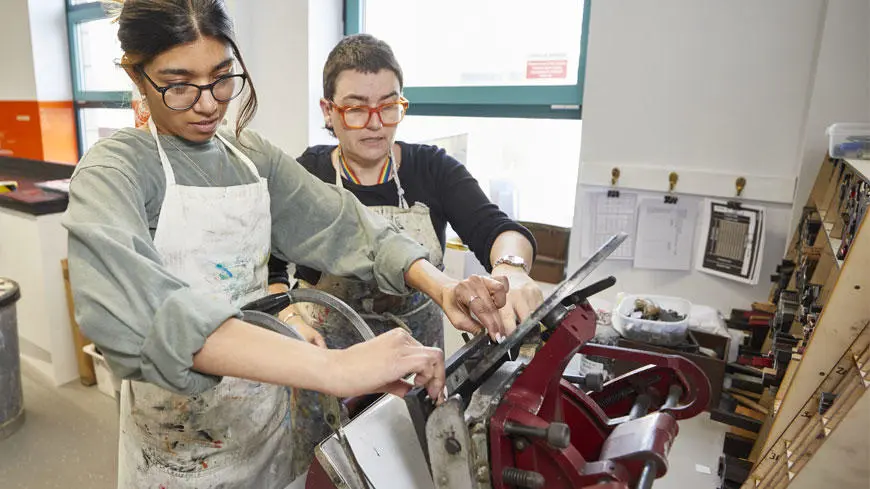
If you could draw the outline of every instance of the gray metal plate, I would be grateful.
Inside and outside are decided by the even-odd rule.
[[[403,399],[387,394],[347,424],[343,430],[360,466],[376,489],[405,489],[410,488],[435,489],[423,452]],[[332,470],[346,480],[350,480],[350,466],[343,454],[337,436],[333,434],[318,446],[318,457],[321,461],[328,460]],[[357,489],[352,484],[347,485],[352,489]]]
[[[480,360],[472,365],[463,365],[447,378],[447,385],[448,395],[452,395],[460,385],[468,379],[476,379],[485,374],[495,362],[524,340],[533,329],[537,328],[539,324],[550,311],[565,298],[578,289],[582,282],[610,255],[614,252],[627,237],[627,233],[619,233],[613,236],[567,279],[557,286],[554,290],[532,314],[518,326],[517,330],[501,344],[495,344],[488,348]],[[472,341],[485,341],[481,334]]]

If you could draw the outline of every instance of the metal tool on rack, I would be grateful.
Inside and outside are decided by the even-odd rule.
[[[682,357],[587,343],[595,334],[595,313],[586,299],[616,283],[613,276],[580,289],[581,282],[625,239],[625,234],[613,237],[550,296],[508,339],[499,345],[484,335],[475,337],[446,362],[448,400],[436,407],[421,388],[413,389],[403,400],[388,396],[376,402],[345,427],[354,434],[361,467],[377,489],[396,487],[500,489],[511,488],[533,488],[646,489],[667,471],[667,455],[678,430],[676,421],[696,416],[708,406],[711,385],[702,371],[690,361]],[[360,488],[347,468],[350,464],[337,449],[335,436],[320,443],[308,477],[307,488]],[[576,353],[633,361],[646,366],[598,386],[593,379],[562,378],[567,364]]]

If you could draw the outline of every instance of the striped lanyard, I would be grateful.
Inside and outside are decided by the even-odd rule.
[[[392,173],[396,184],[399,204],[399,208],[404,210],[411,209],[404,195],[404,190],[400,181],[398,171],[394,170],[392,150],[391,151],[381,171],[380,183],[385,183],[389,181],[390,173]],[[359,180],[347,165],[343,157],[340,146],[338,146],[338,155],[342,168],[340,173],[337,169],[334,177],[336,178],[335,185],[340,188],[343,187],[343,177],[349,181],[359,184]]]
[[[361,181],[347,163],[344,157],[340,145],[338,148],[338,154],[341,164],[343,175],[345,179],[358,185],[362,185]],[[389,153],[384,162],[378,178],[377,184],[383,184],[389,182],[393,167],[392,153]]]

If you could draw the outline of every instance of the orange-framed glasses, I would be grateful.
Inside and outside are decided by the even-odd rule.
[[[340,106],[332,101],[329,102],[332,108],[340,113],[345,127],[348,129],[362,129],[368,126],[371,120],[372,114],[377,114],[380,121],[383,126],[390,127],[398,125],[403,119],[409,105],[409,101],[401,97],[398,101],[382,104],[376,107],[362,106]]]

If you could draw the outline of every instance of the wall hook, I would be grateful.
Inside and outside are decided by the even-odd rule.
[[[668,177],[669,183],[669,187],[668,194],[664,198],[665,203],[673,204],[677,203],[678,199],[673,193],[679,178],[678,174],[675,172],[671,172]]]
[[[620,194],[616,188],[620,175],[620,171],[618,167],[613,167],[611,174],[611,186],[612,188],[607,191],[607,196],[613,198],[619,198]]]
[[[745,187],[747,182],[745,178],[741,176],[737,178],[735,183],[737,192],[737,197],[741,197],[742,195],[742,191],[743,191]]]

